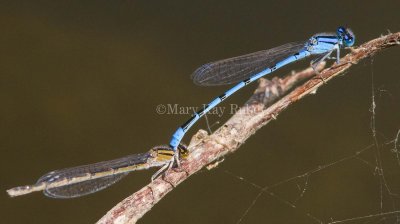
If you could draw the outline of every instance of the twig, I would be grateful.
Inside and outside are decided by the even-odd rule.
[[[383,49],[400,44],[400,32],[392,34],[386,35],[363,44],[341,59],[339,65],[334,64],[330,68],[324,69],[321,73],[323,80],[319,77],[313,78],[305,82],[304,81],[314,75],[310,69],[297,73],[295,73],[284,79],[274,79],[271,81],[262,81],[252,98],[247,102],[246,106],[240,109],[237,113],[212,135],[208,136],[206,132],[200,130],[193,138],[189,146],[190,154],[188,158],[181,162],[181,167],[167,171],[164,177],[160,177],[137,192],[125,199],[114,207],[103,217],[97,223],[134,223],[138,220],[166,195],[178,185],[190,176],[211,163],[235,151],[252,135],[271,120],[276,119],[278,115],[290,105],[308,95],[316,92],[319,87],[324,85],[331,79],[347,71],[352,65],[356,64],[361,60],[372,56]],[[263,105],[271,103],[270,98],[279,99],[278,101],[267,108]],[[295,85],[299,85],[297,88],[293,89]]]

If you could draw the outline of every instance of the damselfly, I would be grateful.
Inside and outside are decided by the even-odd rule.
[[[353,46],[355,39],[353,32],[349,28],[339,27],[336,33],[324,33],[316,34],[306,41],[296,42],[290,43],[267,50],[260,51],[245,55],[222,60],[205,64],[200,67],[192,73],[192,78],[195,84],[203,86],[210,86],[231,84],[238,83],[223,94],[213,100],[200,110],[193,114],[191,118],[176,130],[171,139],[169,145],[173,151],[176,151],[182,139],[188,130],[205,114],[224,100],[248,84],[284,66],[312,55],[318,56],[311,64],[315,71],[318,64],[326,59],[336,50],[337,54],[336,56],[337,64],[339,64],[340,48]],[[175,152],[175,160],[179,162],[179,154]]]
[[[116,159],[102,162],[53,171],[46,174],[39,178],[36,184],[12,188],[7,191],[10,196],[17,196],[27,194],[36,191],[43,191],[46,196],[56,198],[73,198],[93,193],[103,189],[115,183],[123,178],[131,171],[147,169],[154,167],[162,167],[157,173],[153,175],[152,179],[157,176],[163,171],[169,167],[173,159],[174,153],[168,146],[157,146],[145,153],[131,155]],[[186,146],[181,144],[178,148],[181,157],[186,157],[188,154]]]

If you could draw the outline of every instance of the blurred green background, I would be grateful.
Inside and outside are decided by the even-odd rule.
[[[0,212],[2,223],[94,223],[118,202],[148,183],[154,170],[133,173],[113,187],[89,196],[70,200],[54,200],[37,193],[10,199],[4,190],[20,185],[33,184],[40,175],[52,170],[106,160],[146,151],[153,146],[167,143],[174,130],[189,118],[189,114],[160,114],[156,112],[157,105],[201,106],[226,90],[227,86],[206,88],[195,86],[190,79],[191,72],[203,63],[274,47],[292,41],[305,40],[315,33],[335,30],[340,25],[350,26],[357,36],[356,45],[386,33],[400,31],[399,1],[170,1],[1,1],[0,6],[0,145],[1,149],[0,178]],[[330,163],[335,165],[303,178],[298,178],[270,189],[275,195],[264,193],[243,218],[241,223],[318,223],[316,219],[325,222],[400,210],[400,199],[387,194],[387,188],[400,195],[400,171],[393,144],[381,148],[381,156],[387,187],[381,188],[379,175],[375,167],[375,149],[371,148],[362,153],[358,159],[339,160],[353,155],[373,143],[371,131],[371,78],[373,70],[376,101],[376,127],[380,144],[394,139],[400,127],[400,48],[391,48],[374,57],[373,62],[366,60],[353,67],[345,76],[336,79],[319,89],[318,93],[297,103],[247,141],[238,152],[230,156],[216,169],[193,176],[161,201],[139,223],[235,223],[239,221],[259,192],[257,188],[226,173],[228,172],[262,186],[272,185]],[[226,101],[222,106],[241,105],[248,99],[257,84],[253,84]],[[282,76],[294,69],[300,70],[308,65],[308,60],[287,67],[273,74]],[[231,116],[226,112],[223,117],[208,115],[211,124],[222,123]],[[196,130],[208,128],[203,118],[185,138],[185,143]],[[382,216],[351,223],[378,222]],[[395,223],[396,216],[386,216],[385,223]],[[299,198],[305,186],[304,194]]]

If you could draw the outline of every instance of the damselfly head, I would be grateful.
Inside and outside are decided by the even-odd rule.
[[[353,32],[348,28],[347,28],[340,26],[337,30],[337,34],[340,39],[342,40],[343,44],[343,46],[348,47],[350,47],[354,45],[355,40],[355,36]]]
[[[180,158],[184,158],[184,159],[188,157],[189,153],[189,152],[186,145],[185,145],[181,143],[182,144],[179,144],[178,148],[179,152],[179,156]]]

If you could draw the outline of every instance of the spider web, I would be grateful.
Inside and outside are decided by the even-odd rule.
[[[264,198],[272,198],[305,217],[310,223],[331,224],[356,223],[395,223],[400,224],[400,190],[395,181],[400,178],[400,129],[393,133],[391,138],[379,141],[377,136],[381,135],[376,128],[376,110],[377,108],[374,81],[373,62],[371,59],[371,106],[370,110],[371,114],[371,121],[370,125],[372,138],[372,143],[361,149],[354,150],[349,154],[339,159],[314,168],[300,174],[266,186],[263,186],[242,176],[237,175],[227,170],[222,172],[248,185],[257,190],[257,194],[240,216],[236,223],[244,223],[250,214],[248,213]],[[378,203],[378,210],[372,212],[367,210],[364,215],[341,218],[333,218],[335,217],[324,218],[310,211],[300,202],[305,200],[305,196],[312,193],[313,178],[319,175],[323,175],[323,171],[335,168],[345,163],[358,162],[371,173],[378,185],[379,202],[374,201],[371,203]],[[390,94],[387,90],[380,88],[377,90],[381,94]],[[290,187],[291,193],[282,193],[282,189]],[[369,153],[374,156],[368,157]],[[344,209],[346,205],[343,205]]]

